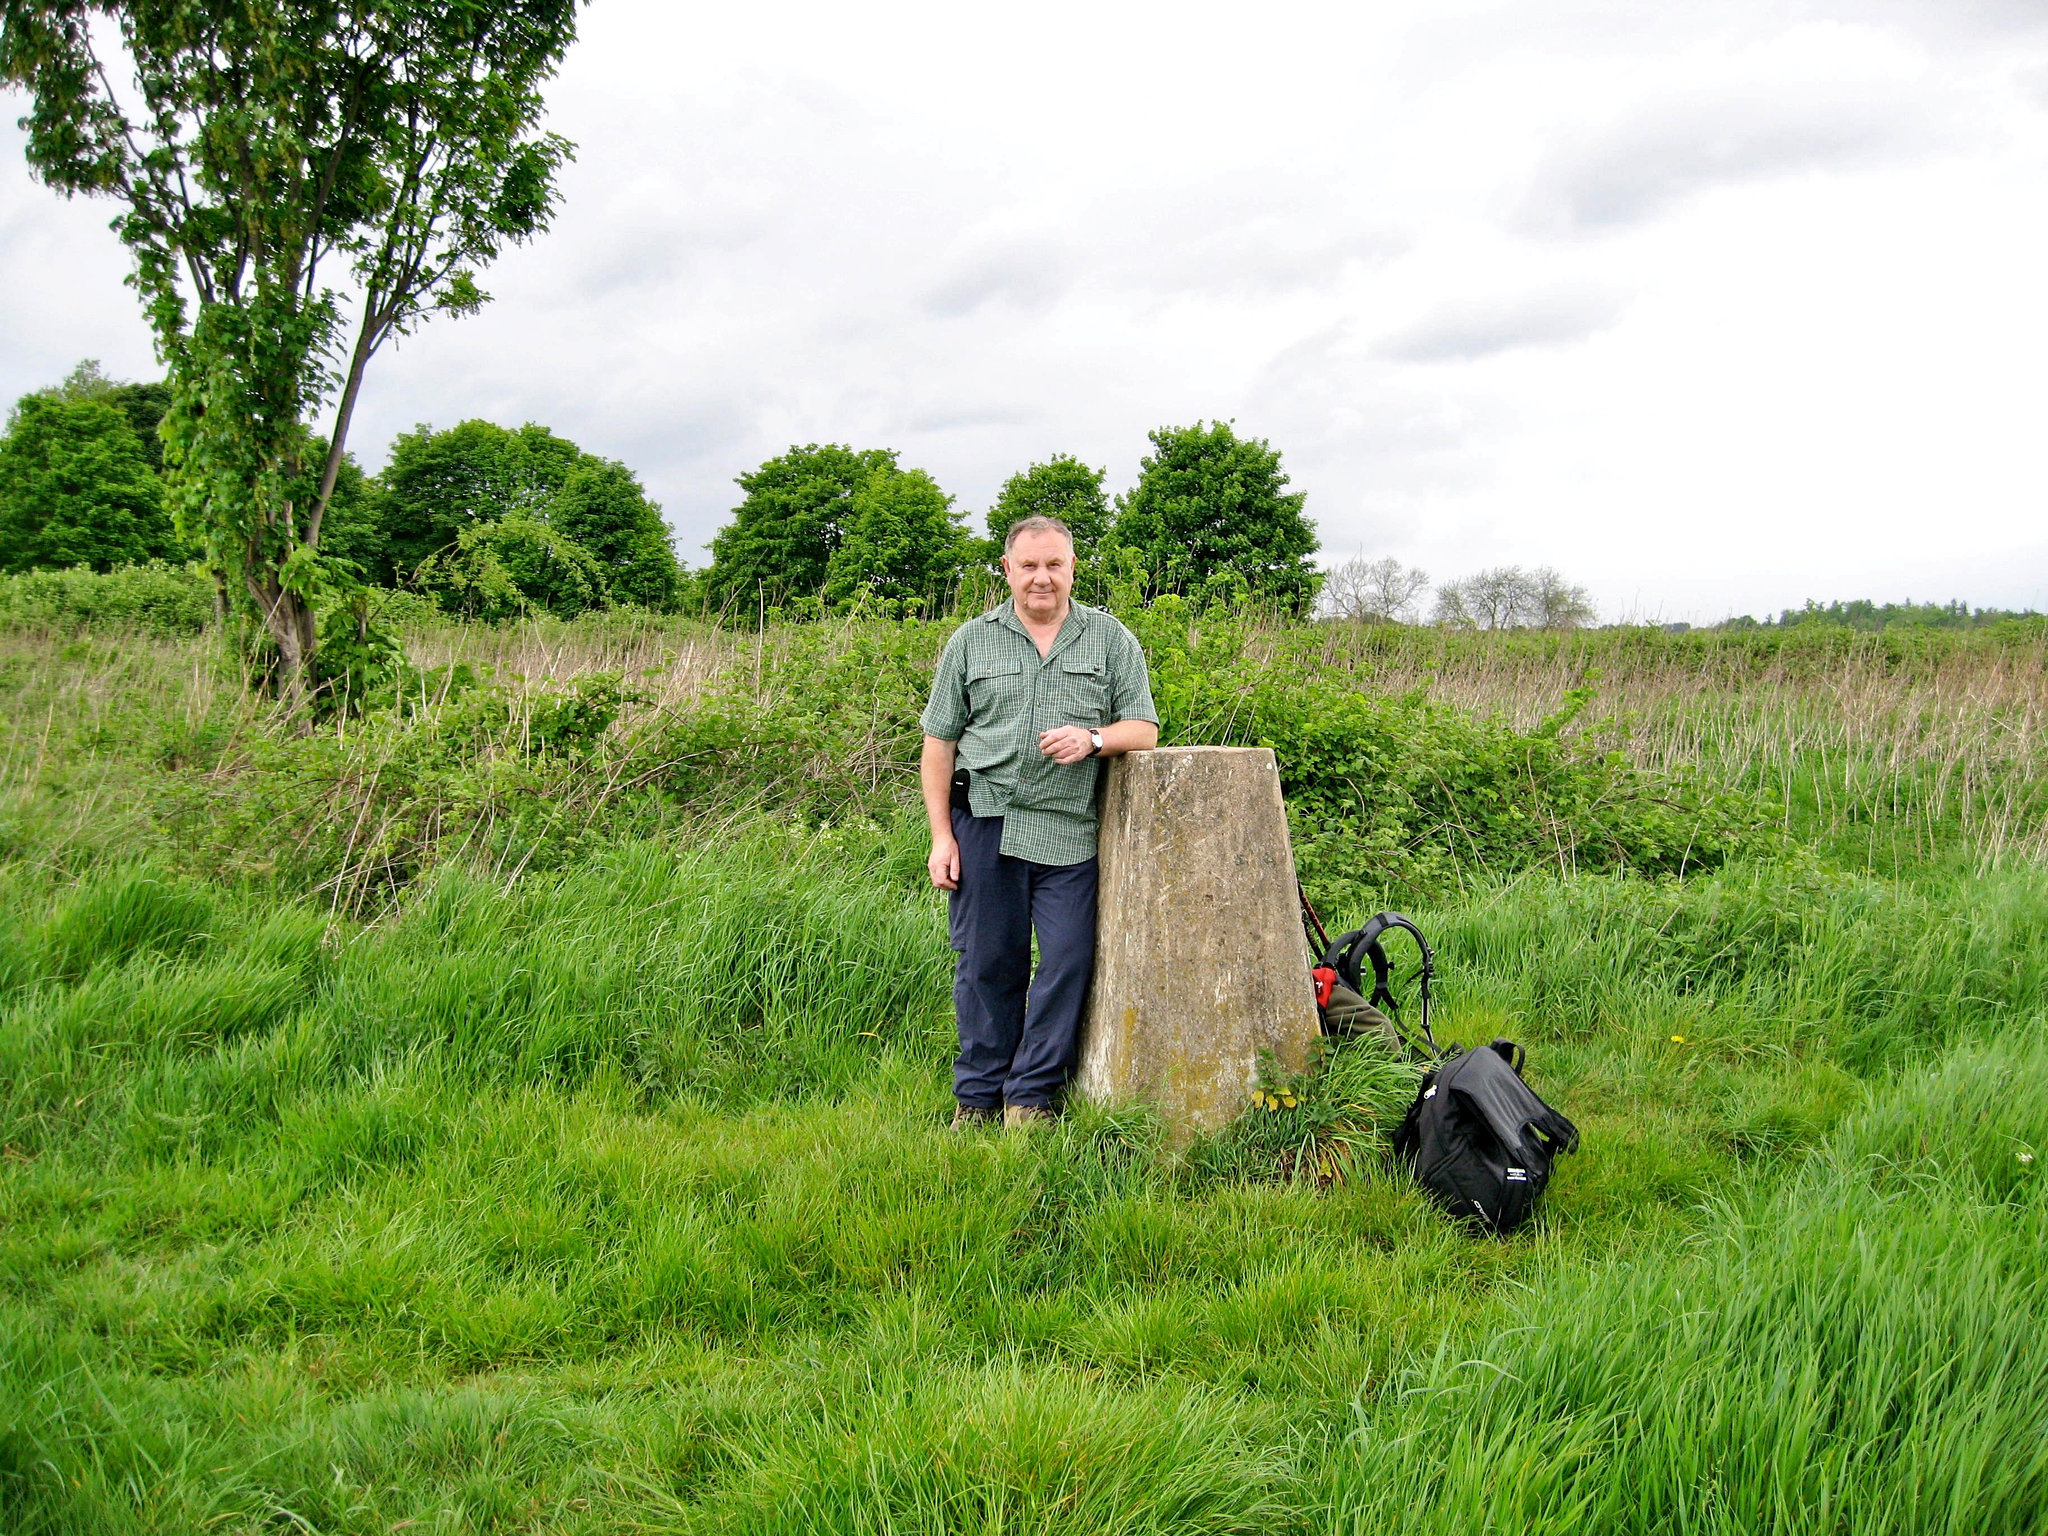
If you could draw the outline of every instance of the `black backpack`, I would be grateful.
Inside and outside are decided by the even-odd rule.
[[[1577,1150],[1578,1134],[1572,1123],[1538,1097],[1521,1079],[1522,1050],[1511,1042],[1497,1039],[1487,1048],[1450,1055],[1424,1077],[1418,1093],[1394,1139],[1394,1155],[1410,1165],[1417,1180],[1449,1214],[1477,1222],[1497,1233],[1511,1232],[1527,1219],[1548,1181],[1556,1155]]]
[[[1432,1063],[1394,1139],[1393,1152],[1445,1211],[1505,1235],[1526,1221],[1549,1178],[1556,1155],[1577,1150],[1578,1134],[1571,1122],[1544,1102],[1521,1079],[1524,1051],[1505,1039],[1473,1053],[1440,1050],[1429,1028],[1430,988],[1434,975],[1434,953],[1416,924],[1399,913],[1383,912],[1331,942],[1304,891],[1301,895],[1304,927],[1321,962],[1312,970],[1324,1034],[1342,1036],[1377,1035],[1396,1048]],[[1382,936],[1395,929],[1413,937],[1419,952],[1420,1044],[1402,1032]],[[1373,990],[1365,996],[1362,961],[1372,966]]]

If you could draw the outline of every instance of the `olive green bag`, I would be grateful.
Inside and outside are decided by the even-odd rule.
[[[1320,1011],[1322,1032],[1327,1035],[1341,1037],[1373,1036],[1382,1040],[1390,1047],[1399,1050],[1406,1048],[1406,1042],[1390,1019],[1356,991],[1333,978]]]
[[[1430,992],[1434,971],[1434,953],[1417,926],[1400,913],[1382,912],[1371,918],[1362,928],[1351,930],[1330,941],[1304,891],[1301,895],[1304,926],[1313,952],[1322,956],[1311,972],[1324,1035],[1346,1038],[1369,1037],[1381,1039],[1392,1048],[1432,1061],[1441,1055],[1429,1027]],[[1394,929],[1407,932],[1417,944],[1421,965],[1411,980],[1418,981],[1420,1043],[1410,1039],[1400,1025],[1400,1011],[1391,987],[1392,967],[1381,936]],[[1374,984],[1369,996],[1364,990],[1362,963],[1371,964]]]

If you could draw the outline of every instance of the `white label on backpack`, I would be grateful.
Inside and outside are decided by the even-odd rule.
[[[1423,1092],[1422,1097],[1425,1100],[1432,1099],[1437,1091],[1436,1085],[1432,1085]]]
[[[1521,1168],[1509,1167],[1506,1171],[1505,1177],[1510,1181],[1527,1182],[1527,1171]]]

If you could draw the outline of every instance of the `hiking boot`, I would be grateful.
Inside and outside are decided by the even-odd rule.
[[[1006,1131],[1039,1125],[1050,1125],[1056,1118],[1054,1111],[1047,1105],[1006,1105],[1003,1111],[1003,1124]]]
[[[950,1127],[953,1131],[960,1131],[993,1126],[999,1123],[1001,1116],[996,1107],[958,1105]]]

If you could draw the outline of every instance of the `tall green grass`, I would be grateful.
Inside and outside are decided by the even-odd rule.
[[[450,869],[370,926],[133,866],[66,884],[18,868],[0,884],[0,1153],[0,1525],[27,1532],[268,1528],[745,1531],[1520,1529],[2024,1529],[2041,1514],[2039,1391],[2038,1180],[2044,1077],[2039,877],[2023,872],[1912,889],[1841,877],[1780,886],[1737,870],[1686,885],[1529,880],[1441,913],[1445,1038],[1532,1042],[1536,1085],[1581,1121],[1586,1149],[1562,1164],[1541,1225],[1507,1244],[1448,1228],[1369,1150],[1329,1179],[1278,1160],[1325,1100],[1174,1158],[1143,1114],[1080,1112],[1045,1136],[946,1132],[948,964],[943,917],[902,846],[813,842],[770,827],[721,843],[631,845],[511,886]],[[1379,1105],[1372,1069],[1346,1092]]]
[[[1383,1159],[1414,1070],[1359,1044],[1332,1053],[1280,1110],[1175,1154],[1145,1111],[1079,1109],[1043,1135],[949,1133],[950,959],[898,748],[938,630],[851,625],[739,637],[653,617],[416,633],[414,658],[447,689],[382,718],[302,732],[201,641],[15,617],[0,658],[0,1530],[30,1533],[238,1531],[2024,1531],[2048,1524],[2040,1361],[2048,883],[2040,868],[2039,636],[1939,640],[1477,637],[1195,624],[1184,638],[1210,683],[1320,667],[1329,687],[1418,688],[1534,730],[1596,668],[1601,695],[1570,728],[1659,764],[1782,795],[1793,848],[1680,880],[1460,868],[1402,894],[1440,947],[1439,1039],[1530,1045],[1532,1082],[1582,1127],[1534,1227],[1503,1243],[1448,1228]],[[542,740],[565,687],[603,673],[637,696],[602,740]],[[694,752],[638,800],[625,766],[663,743]]]
[[[2038,1023],[1993,1045],[1965,1049],[1939,1069],[1912,1077],[1843,1129],[1787,1189],[1730,1202],[1703,1237],[1685,1248],[1552,1278],[1509,1309],[1476,1351],[1444,1347],[1377,1407],[1361,1408],[1359,1431],[1332,1473],[1331,1501],[1343,1528],[1358,1531],[2012,1533],[2037,1531],[2048,1518],[2048,1356],[2038,1345],[2048,1318],[2048,1204],[2036,1152],[2048,1138],[2048,1041]]]

